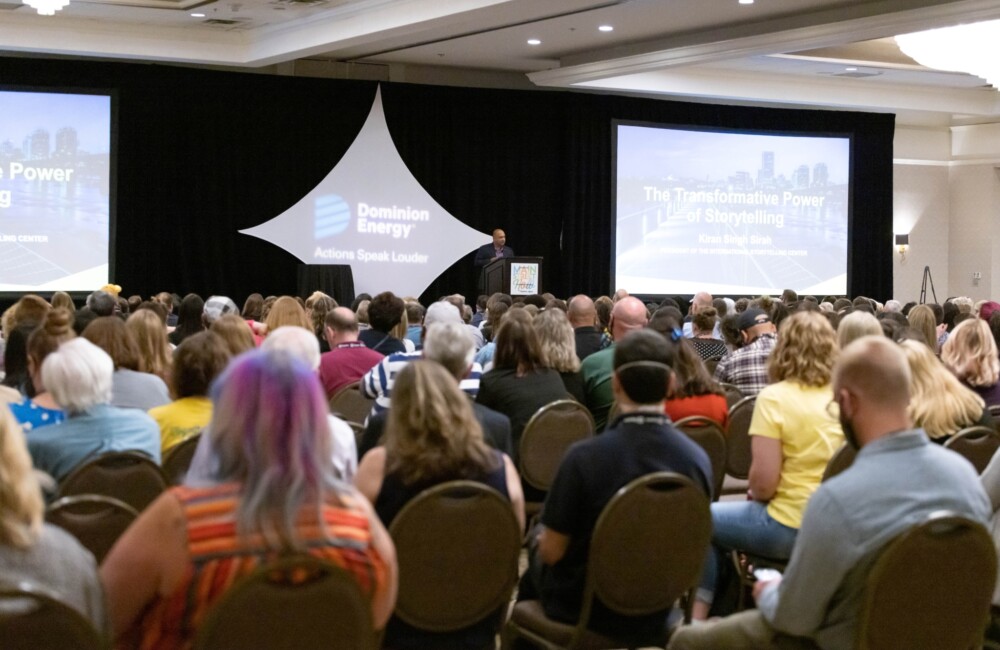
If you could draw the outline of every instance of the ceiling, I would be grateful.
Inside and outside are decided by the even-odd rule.
[[[1000,17],[1000,2],[993,0],[758,0],[747,6],[731,0],[74,0],[54,17],[41,16],[15,0],[0,0],[0,52],[109,58],[259,69],[307,60],[507,75],[541,88],[565,88],[662,95],[698,100],[773,105],[817,106],[892,112],[913,124],[962,124],[998,121],[1000,94],[975,76],[924,69],[898,51],[891,37],[900,33]],[[600,25],[612,25],[613,31],[598,31]]]

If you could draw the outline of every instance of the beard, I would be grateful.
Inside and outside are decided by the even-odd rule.
[[[839,418],[843,433],[848,444],[856,451],[860,450],[860,445],[852,422],[841,414]]]

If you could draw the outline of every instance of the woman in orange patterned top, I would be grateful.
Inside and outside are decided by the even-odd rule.
[[[188,648],[208,610],[229,587],[259,566],[288,552],[306,552],[341,566],[356,579],[363,593],[372,599],[372,617],[377,629],[384,626],[394,606],[397,583],[395,552],[391,539],[365,499],[351,487],[335,480],[331,459],[326,400],[314,372],[281,351],[251,351],[235,359],[213,388],[213,419],[208,431],[216,468],[212,485],[175,487],[151,504],[118,541],[101,568],[101,577],[107,592],[113,628],[120,645],[143,648]]]

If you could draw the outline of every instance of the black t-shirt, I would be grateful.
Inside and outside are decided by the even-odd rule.
[[[707,454],[695,443],[674,428],[667,417],[654,414],[627,414],[618,417],[601,435],[572,445],[562,462],[546,500],[541,520],[547,528],[570,537],[570,542],[563,560],[544,570],[541,587],[541,599],[547,615],[558,620],[574,622],[578,619],[585,582],[585,574],[591,536],[601,512],[617,491],[636,478],[659,471],[671,471],[686,476],[711,497],[712,471]],[[617,635],[632,632],[639,634],[663,628],[668,611],[645,617],[622,617],[596,602],[591,617],[590,627],[600,632]]]
[[[575,328],[574,332],[576,349],[576,354],[581,361],[591,354],[602,349],[602,339],[601,334],[596,327],[590,326]]]
[[[514,369],[495,369],[482,375],[476,401],[509,417],[511,422],[511,434],[513,450],[517,454],[522,431],[530,419],[541,407],[558,400],[568,399],[569,395],[561,377],[555,370],[546,368],[527,373],[519,378]]]

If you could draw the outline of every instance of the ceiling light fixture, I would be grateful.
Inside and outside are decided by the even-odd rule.
[[[983,78],[995,88],[1000,89],[1000,19],[895,36],[895,41],[902,52],[922,65],[934,69],[967,73]]]
[[[191,17],[202,18],[206,16],[206,14],[202,13],[191,13],[190,15]]]
[[[527,44],[534,46],[540,45],[541,41],[538,39],[533,38],[527,40]]]
[[[609,32],[613,31],[614,27],[610,25],[600,25],[598,28],[599,31],[604,32]]]
[[[45,15],[49,16],[54,15],[55,11],[60,10],[69,4],[69,0],[23,0],[23,3],[35,9],[39,15]]]
[[[845,71],[850,72],[854,72],[858,70],[858,68],[856,67],[847,67],[846,66]]]
[[[738,0],[740,5],[750,5],[754,3],[754,0]]]

